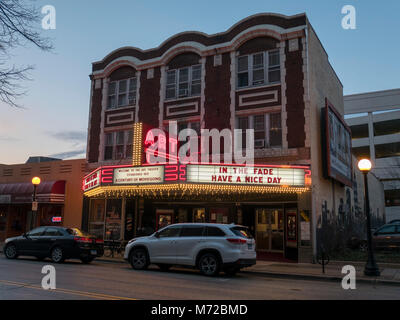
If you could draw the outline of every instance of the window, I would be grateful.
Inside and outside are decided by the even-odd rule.
[[[173,99],[186,97],[191,96],[197,96],[201,94],[201,65],[193,65],[195,66],[188,67],[172,70],[167,71],[166,95],[166,99]]]
[[[216,227],[207,226],[206,229],[206,236],[209,237],[220,237],[225,236],[225,234],[220,228]]]
[[[248,228],[244,227],[238,227],[240,226],[231,228],[231,231],[237,236],[244,237],[250,239],[254,238],[253,237],[250,233]]]
[[[254,129],[254,147],[257,149],[263,148],[282,147],[282,138],[281,117],[281,113],[269,113],[267,114],[255,115],[243,117],[238,117],[236,121],[237,125],[236,126],[237,128],[242,130],[242,144],[243,148],[246,148],[246,129]]]
[[[272,50],[274,51],[262,52],[238,57],[237,62],[237,86],[238,88],[255,86],[280,82],[280,54],[279,50]]]
[[[172,226],[174,227],[169,227],[165,229],[164,229],[158,233],[158,237],[161,238],[167,238],[174,237],[178,237],[181,229],[181,227]]]
[[[45,229],[45,227],[40,227],[35,229],[34,229],[29,232],[28,235],[28,236],[32,237],[33,236],[41,236],[43,233]]]
[[[47,228],[44,233],[44,236],[63,236],[63,235],[62,231],[56,228]]]
[[[396,225],[390,225],[392,226],[387,226],[383,227],[377,231],[378,236],[379,235],[384,234],[392,234],[396,232]]]
[[[179,121],[177,124],[178,136],[181,131],[181,130],[188,129],[193,129],[195,132],[196,130],[197,135],[200,136],[200,122],[192,121],[194,122],[189,122]]]
[[[105,134],[104,160],[118,160],[132,157],[132,148],[133,134],[132,130],[126,130],[122,131],[109,132]]]
[[[108,92],[108,98],[107,109],[112,109],[136,104],[137,86],[137,78],[135,77],[133,78],[111,82],[109,83]]]
[[[202,237],[203,235],[204,227],[202,226],[183,226],[181,230],[180,237]]]

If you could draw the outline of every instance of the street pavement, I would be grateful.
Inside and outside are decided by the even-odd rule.
[[[49,260],[40,262],[34,258],[22,257],[16,260],[9,260],[0,254],[0,299],[37,299],[44,300],[54,299],[59,300],[63,299],[128,300],[132,299],[136,300],[149,299],[153,300],[174,299],[183,300],[187,299],[208,300],[220,299],[233,300],[248,300],[299,299],[303,300],[322,299],[400,299],[400,286],[380,284],[358,283],[355,290],[343,290],[339,281],[284,279],[248,273],[240,273],[234,277],[221,276],[213,278],[202,276],[197,271],[173,268],[168,272],[162,272],[155,266],[146,271],[135,271],[127,264],[99,261],[95,261],[88,265],[84,265],[79,261],[70,260],[62,264],[54,264]],[[43,265],[54,265],[56,269],[56,290],[45,290],[41,288],[41,281],[44,276],[41,272]]]

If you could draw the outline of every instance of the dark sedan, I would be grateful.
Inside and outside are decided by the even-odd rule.
[[[373,237],[374,246],[377,250],[381,249],[382,250],[400,250],[400,222],[392,222],[383,226],[374,232]]]
[[[102,256],[104,251],[103,244],[103,240],[87,234],[76,228],[72,228],[48,226],[43,226],[34,229],[20,236],[6,239],[4,249],[5,256],[10,259],[14,259],[20,256],[34,256],[41,260],[49,257],[53,262],[58,263],[62,262],[66,259],[79,259],[84,263],[90,263],[96,257]]]

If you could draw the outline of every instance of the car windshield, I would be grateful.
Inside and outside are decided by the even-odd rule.
[[[237,227],[232,227],[231,230],[235,235],[243,237],[250,239],[254,238],[253,237],[250,233],[248,228],[247,227],[235,226]]]
[[[75,236],[86,237],[90,236],[89,234],[77,228],[68,228],[66,231],[70,234]]]

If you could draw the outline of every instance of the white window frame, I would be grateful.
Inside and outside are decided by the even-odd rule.
[[[248,129],[254,129],[254,117],[263,115],[264,117],[264,147],[262,148],[254,148],[257,149],[261,149],[278,148],[282,148],[283,144],[283,137],[281,137],[281,145],[279,146],[271,146],[270,143],[270,115],[280,113],[282,118],[282,116],[281,112],[271,112],[269,113],[262,114],[242,115],[237,115],[235,119],[235,126],[238,130],[239,128],[239,119],[242,118],[248,118]],[[281,126],[281,136],[282,134],[282,128]]]
[[[129,135],[132,130],[118,130],[116,131],[108,132],[104,132],[105,136],[104,142],[105,140],[104,149],[104,161],[112,161],[124,159],[128,159],[132,158],[132,153],[131,151],[128,155],[127,152],[127,146],[131,144],[133,148],[133,132],[132,135],[132,140],[130,144],[128,143],[129,141]],[[121,158],[118,158],[117,155],[116,151],[117,147],[117,138],[118,132],[124,132],[123,150],[123,154]],[[112,146],[112,158],[110,159],[105,159],[105,148]],[[112,145],[107,145],[107,137],[106,139],[107,134],[111,134],[112,136]]]
[[[108,87],[107,101],[107,105],[106,109],[109,110],[122,108],[130,106],[135,106],[137,102],[137,76],[129,78],[109,82]],[[119,105],[119,97],[120,93],[119,92],[120,82],[122,82],[123,81],[127,81],[126,91],[121,94],[126,94],[126,104],[122,105]],[[115,105],[116,106],[112,107],[109,105],[109,97],[111,96],[115,96]],[[109,91],[109,88],[112,83],[115,83],[115,93],[111,95]],[[129,103],[129,96],[130,92],[132,92],[134,97],[133,102],[134,103]],[[133,80],[135,83],[134,90],[130,91],[130,85]]]
[[[281,61],[279,61],[279,65],[269,66],[269,57],[270,53],[276,53],[280,54],[279,49],[275,49],[273,50],[253,53],[251,54],[238,56],[236,60],[236,85],[237,89],[247,88],[260,86],[264,85],[277,84],[281,82],[281,80],[274,82],[269,81],[269,71],[280,70],[281,66]],[[254,56],[259,54],[263,54],[263,63],[264,79],[264,83],[257,84],[253,84],[254,64]],[[239,74],[246,73],[246,71],[239,71],[239,59],[247,56],[248,69],[247,67],[248,81],[248,86],[239,86]],[[257,68],[258,71],[262,68]]]
[[[195,65],[180,68],[166,71],[166,77],[165,84],[166,82],[165,96],[165,100],[173,100],[201,95],[202,66],[200,63]],[[187,81],[181,82],[180,75],[181,70],[185,70],[183,69],[188,69],[188,77]],[[195,94],[192,93],[193,82],[197,82],[200,81],[200,92]],[[186,84],[187,82],[188,88],[187,87],[188,93],[187,95],[180,95],[180,84]],[[200,68],[200,78],[193,80],[193,68]],[[168,87],[174,87],[175,93],[174,97],[167,97],[167,93]],[[175,76],[175,84],[168,83],[168,74],[172,74],[173,72]]]

